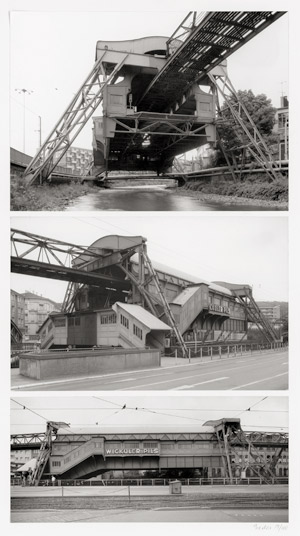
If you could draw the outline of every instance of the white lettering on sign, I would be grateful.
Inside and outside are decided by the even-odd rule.
[[[153,454],[158,455],[159,453],[159,449],[157,448],[127,448],[129,449],[123,448],[118,448],[112,449],[106,448],[106,454],[109,455],[114,455],[112,454],[119,455],[136,455]]]
[[[210,304],[209,306],[209,310],[217,312],[225,313],[229,315],[230,313],[229,308],[227,307],[215,304]]]

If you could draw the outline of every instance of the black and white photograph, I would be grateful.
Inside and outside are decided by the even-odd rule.
[[[287,217],[241,216],[198,216],[142,215],[133,214],[95,217],[12,217],[11,244],[11,258],[12,328],[16,341],[12,346],[12,390],[194,390],[263,389],[280,390],[288,388],[288,280]]]
[[[20,397],[11,399],[11,465],[12,523],[94,522],[139,523],[149,522],[262,523],[286,523],[288,519],[288,482],[289,464],[288,397],[259,396],[198,397],[187,394],[179,398],[172,395],[155,397],[122,394],[105,397]]]
[[[300,193],[297,168],[298,8],[291,2],[184,2],[173,0],[144,2],[53,0],[49,3],[32,0],[4,0],[0,8],[2,127],[1,255],[2,259],[1,348],[5,363],[1,374],[2,444],[1,518],[5,535],[63,533],[68,522],[72,536],[81,535],[83,524],[109,530],[111,536],[151,536],[154,528],[158,536],[190,534],[255,536],[259,533],[297,535],[300,527],[299,398],[298,320],[299,264],[299,219],[297,205]]]
[[[148,5],[144,11],[66,12],[59,15],[55,12],[12,12],[10,16],[11,40],[10,98],[11,110],[11,209],[15,211],[36,210],[90,211],[95,210],[159,211],[288,210],[289,103],[288,98],[288,14],[284,11],[184,11],[163,11],[158,15]]]

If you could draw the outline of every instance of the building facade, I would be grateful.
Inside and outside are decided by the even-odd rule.
[[[281,318],[281,314],[280,305],[274,305],[276,306],[269,305],[271,306],[259,306],[261,311],[266,318],[268,318],[268,320],[274,323],[278,322]]]
[[[23,334],[26,332],[25,323],[25,299],[24,295],[17,292],[11,289],[10,293],[11,299],[11,319],[16,325]]]
[[[76,147],[71,146],[62,158],[60,162],[60,166],[64,167],[71,172],[76,174],[81,175],[87,174],[91,164],[93,157],[93,153],[92,149],[87,149]]]
[[[23,295],[25,302],[25,335],[27,339],[31,340],[37,338],[37,334],[40,327],[51,313],[56,311],[57,313],[60,309],[60,305],[47,298],[31,292],[25,292]]]
[[[287,96],[281,96],[280,102],[280,106],[277,110],[275,116],[275,122],[274,126],[273,131],[279,135],[279,160],[288,160],[289,156],[289,104]]]

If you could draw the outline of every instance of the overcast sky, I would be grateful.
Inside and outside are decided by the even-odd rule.
[[[159,395],[133,396],[121,393],[117,395],[63,397],[59,396],[51,397],[19,397],[13,396],[11,402],[11,433],[26,433],[44,431],[47,420],[62,421],[68,423],[72,427],[99,427],[99,433],[101,428],[114,427],[126,427],[128,431],[131,427],[148,426],[149,428],[157,426],[186,426],[195,430],[203,425],[207,420],[223,418],[240,418],[243,429],[250,430],[266,431],[270,430],[288,432],[288,398],[284,396],[221,396],[193,396],[187,395],[181,396]],[[126,408],[122,409],[125,404]]]
[[[11,133],[10,146],[23,151],[23,95],[14,90],[23,88],[33,92],[25,98],[26,111],[25,124],[25,148],[27,153],[31,155],[35,154],[39,141],[39,115],[42,122],[42,139],[46,138],[84,80],[94,64],[96,43],[99,40],[119,40],[134,39],[152,35],[170,36],[188,13],[189,7],[174,0],[174,2],[151,2],[152,11],[130,8],[134,3],[123,2],[123,11],[105,11],[111,6],[104,2],[92,3],[98,7],[98,11],[88,11],[91,2],[87,2],[78,7],[78,3],[72,4],[73,11],[67,11],[67,4],[62,2],[56,11],[54,2],[46,8],[53,11],[16,11],[12,9],[10,17],[10,56],[11,60],[10,75]],[[264,93],[271,99],[274,106],[279,107],[281,93],[288,94],[288,15],[286,14],[235,53],[228,60],[228,69],[229,75],[236,89],[252,89],[255,94]],[[91,149],[92,135],[90,122],[75,141],[74,145]],[[101,115],[100,107],[94,115]],[[213,9],[214,5],[209,4],[209,9]],[[112,9],[117,10],[115,2]],[[87,11],[82,11],[83,5]],[[201,7],[205,9],[205,2]]]
[[[151,259],[209,281],[226,281],[236,283],[246,283],[253,286],[253,293],[256,300],[277,300],[288,301],[288,232],[286,216],[253,216],[231,214],[219,216],[214,213],[197,214],[181,212],[179,219],[177,213],[128,213],[124,214],[114,213],[104,213],[95,217],[46,215],[42,216],[15,216],[11,218],[11,227],[80,245],[89,246],[100,237],[112,234],[132,236],[141,235],[147,238],[148,252]],[[58,281],[17,274],[11,274],[11,288],[18,292],[33,291],[60,303],[63,299],[67,283]]]

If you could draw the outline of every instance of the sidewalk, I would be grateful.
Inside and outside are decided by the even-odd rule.
[[[106,486],[47,486],[29,487],[17,486],[11,488],[11,497],[70,497],[119,496],[124,497],[128,496],[128,486],[111,486]],[[182,485],[182,495],[201,495],[206,496],[211,495],[223,497],[227,495],[238,494],[239,496],[248,495],[282,494],[287,495],[288,491],[288,485],[282,484],[278,485],[192,485],[190,486]],[[169,486],[135,486],[131,485],[130,490],[130,496],[169,496]]]

